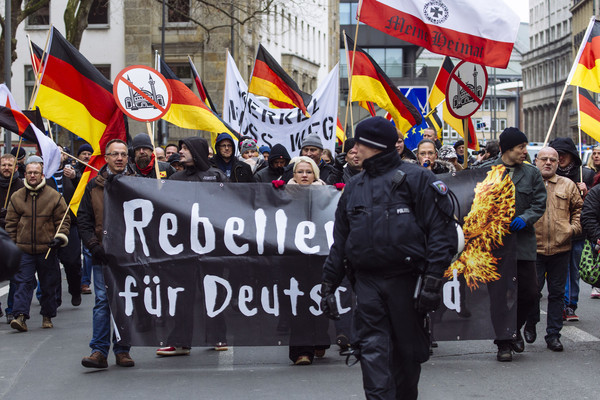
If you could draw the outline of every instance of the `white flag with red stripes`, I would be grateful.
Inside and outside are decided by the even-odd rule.
[[[364,0],[358,12],[360,21],[390,35],[425,48],[433,52],[492,67],[505,68],[508,64],[517,34],[520,22],[519,16],[501,0],[486,1],[476,0]]]

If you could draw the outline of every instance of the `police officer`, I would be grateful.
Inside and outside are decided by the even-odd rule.
[[[457,235],[446,185],[437,179],[432,172],[415,164],[403,162],[394,147],[398,137],[393,125],[383,117],[373,117],[359,123],[355,133],[356,147],[364,170],[348,182],[338,204],[335,217],[334,242],[324,266],[321,309],[330,318],[338,318],[334,292],[345,275],[344,260],[348,265],[352,284],[357,297],[357,307],[354,315],[355,339],[353,346],[359,348],[365,394],[368,399],[417,399],[420,364],[429,359],[429,337],[424,326],[425,313],[437,308],[441,301],[442,275],[457,250]]]

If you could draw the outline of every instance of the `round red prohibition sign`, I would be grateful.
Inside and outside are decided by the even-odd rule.
[[[475,113],[480,107],[486,95],[488,84],[488,76],[486,68],[479,64],[470,63],[463,60],[453,69],[449,77],[446,88],[446,96],[445,101],[450,114],[459,119],[466,119]]]
[[[172,92],[169,84],[163,75],[157,71],[149,67],[141,65],[135,65],[123,69],[117,76],[113,85],[113,94],[120,109],[128,116],[136,120],[144,122],[156,121],[166,114],[170,107],[172,99]]]

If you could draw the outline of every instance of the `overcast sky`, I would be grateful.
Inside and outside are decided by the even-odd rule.
[[[521,19],[521,21],[528,22],[529,16],[529,1],[527,0],[504,0],[519,16]]]

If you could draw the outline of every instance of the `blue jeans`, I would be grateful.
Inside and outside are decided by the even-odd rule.
[[[38,273],[41,290],[41,299],[40,297],[41,309],[40,314],[49,317],[55,317],[57,308],[56,290],[60,282],[61,277],[58,260],[56,256],[56,252],[53,250],[45,260],[45,253],[34,255],[23,253],[19,269],[13,278],[16,285],[14,296],[13,315],[17,316],[22,314],[29,318],[31,304],[33,293],[36,287],[35,273]]]
[[[572,241],[572,246],[571,255],[569,263],[569,267],[565,289],[565,293],[564,300],[565,306],[570,307],[574,310],[576,310],[580,291],[579,282],[580,276],[578,267],[584,244],[584,239]]]
[[[92,270],[94,286],[95,304],[93,310],[93,335],[89,345],[93,352],[98,351],[107,357],[110,349],[111,317],[109,305],[105,283],[101,265],[92,265]],[[122,345],[117,343],[115,335],[113,331],[113,350],[115,354],[129,352],[131,346]]]
[[[81,285],[91,285],[92,269],[92,259],[90,251],[84,246],[82,251],[83,255],[82,274],[81,279]]]

